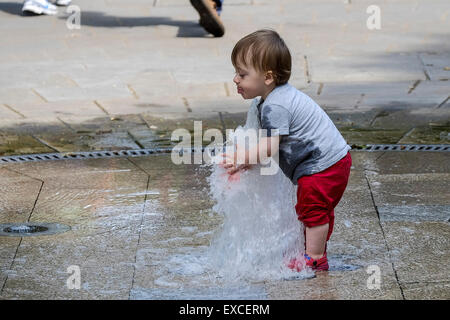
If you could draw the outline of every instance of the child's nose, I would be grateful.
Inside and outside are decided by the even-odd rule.
[[[238,78],[238,77],[236,74],[233,79],[234,83],[238,84],[239,83]]]

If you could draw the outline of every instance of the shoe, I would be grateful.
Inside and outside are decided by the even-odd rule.
[[[30,12],[36,14],[53,15],[57,14],[57,7],[46,0],[26,0],[22,8],[22,12]]]
[[[311,268],[312,270],[323,271],[328,271],[329,268],[326,251],[323,256],[319,259],[314,259],[305,253],[303,257],[299,259],[300,258],[297,258],[291,259],[287,265],[288,268],[293,269],[293,270],[298,272],[302,271],[304,265],[305,266]]]
[[[212,34],[216,37],[220,37],[224,35],[225,29],[216,10],[217,5],[215,1],[211,0],[190,0],[192,5],[198,12],[200,16],[199,24],[208,32]]]
[[[58,6],[68,6],[71,2],[71,0],[56,0],[55,4]]]

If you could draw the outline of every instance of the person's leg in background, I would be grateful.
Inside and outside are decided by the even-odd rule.
[[[214,0],[214,1],[216,5],[216,10],[219,16],[220,16],[222,9],[222,5],[224,0]]]
[[[208,32],[212,34],[216,37],[220,37],[224,35],[225,29],[219,15],[221,14],[223,0],[190,0],[192,6],[196,9],[200,16],[199,24]]]

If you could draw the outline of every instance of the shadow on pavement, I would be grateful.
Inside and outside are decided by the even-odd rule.
[[[198,22],[189,21],[173,20],[169,17],[126,17],[109,15],[102,12],[92,11],[82,11],[81,13],[80,22],[82,26],[100,27],[119,28],[127,28],[149,26],[155,26],[162,25],[179,27],[177,37],[199,37],[212,36],[201,27]],[[67,19],[68,15],[60,17],[58,19]]]
[[[21,2],[4,2],[0,3],[0,11],[2,11],[12,15],[16,15],[23,16],[21,8],[22,10],[23,3]]]
[[[200,26],[198,22],[190,21],[173,20],[169,17],[125,17],[109,15],[101,12],[91,11],[81,11],[80,22],[82,26],[117,28],[127,28],[149,26],[155,26],[162,25],[179,27],[177,37],[214,37],[208,33]],[[0,4],[0,11],[2,11],[12,15],[25,16],[40,16],[29,13],[23,13],[22,10],[23,2],[4,2]],[[58,18],[65,21],[70,15],[66,14],[63,16],[59,16]]]

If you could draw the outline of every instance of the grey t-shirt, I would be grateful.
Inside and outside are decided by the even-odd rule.
[[[253,102],[257,105],[261,127],[265,129],[277,129],[280,136],[279,159],[279,166],[287,177],[296,185],[299,178],[305,175],[310,175],[325,170],[343,158],[351,148],[347,143],[332,121],[321,107],[308,96],[288,83],[275,87],[264,100],[256,97]],[[267,130],[267,135],[270,136],[270,130]],[[278,134],[274,131],[272,135]]]

